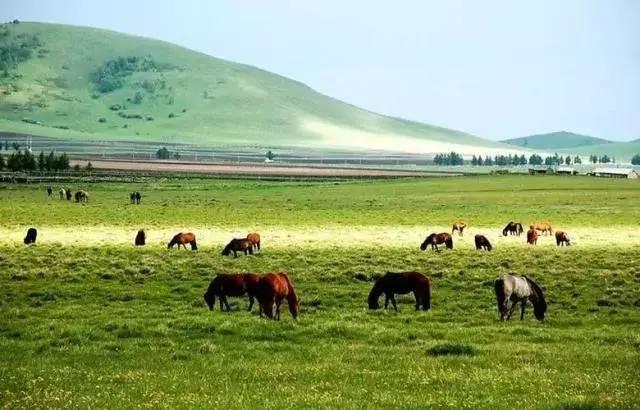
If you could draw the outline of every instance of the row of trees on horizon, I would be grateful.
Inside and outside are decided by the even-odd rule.
[[[28,150],[23,151],[19,150],[15,150],[5,160],[4,156],[0,154],[0,170],[7,169],[12,172],[25,171],[64,171],[70,168],[69,158],[65,152],[60,155],[56,155],[53,151],[46,155],[42,151],[38,157],[35,156]]]
[[[556,153],[556,155],[543,157],[537,154],[531,154],[528,159],[524,154],[520,155],[499,155],[491,156],[473,155],[469,163],[474,166],[509,166],[542,165],[550,166],[559,165],[583,164],[583,159],[579,156],[563,156]],[[463,165],[465,162],[461,154],[454,152],[437,154],[433,158],[434,165]],[[615,158],[605,155],[599,156],[590,154],[588,162],[592,164],[603,164],[616,163]],[[635,154],[631,161],[632,165],[640,165],[640,154]]]

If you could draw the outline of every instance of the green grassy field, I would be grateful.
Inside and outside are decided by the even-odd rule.
[[[149,180],[143,183],[86,185],[92,200],[87,206],[47,199],[39,186],[0,186],[0,220],[4,237],[0,244],[0,401],[6,407],[39,408],[83,407],[240,408],[514,408],[637,408],[640,396],[640,264],[638,230],[640,183],[621,180],[599,180],[590,178],[509,176],[333,183],[311,183],[204,180]],[[294,322],[286,311],[281,322],[270,322],[246,311],[245,298],[230,299],[235,312],[207,311],[201,296],[216,272],[264,272],[288,270],[302,300],[300,320]],[[199,252],[165,250],[166,237],[155,237],[147,247],[138,250],[128,243],[141,226],[165,234],[179,229],[243,232],[254,228],[263,233],[263,251],[254,257],[222,258],[220,237],[201,237]],[[498,323],[492,287],[493,279],[503,272],[529,273],[544,286],[550,310],[544,322],[535,321],[529,308],[524,322]],[[420,270],[433,280],[433,310],[414,313],[411,297],[399,297],[400,312],[367,310],[366,298],[375,276],[389,270]],[[524,246],[522,238],[497,238],[501,226],[510,219],[533,220],[543,217],[571,232],[580,230],[585,239],[568,248],[555,248],[550,238],[541,238],[539,247]],[[453,251],[418,252],[419,236],[403,236],[420,225],[423,234],[461,217],[472,224]],[[494,253],[478,253],[471,246],[473,232],[484,232],[497,244]],[[78,243],[68,238],[47,238],[48,232],[64,233],[67,229],[79,236],[103,235],[98,242]],[[27,248],[18,241],[27,226],[37,226],[43,242]],[[601,245],[588,238],[588,232],[625,232]],[[142,190],[143,205],[128,205],[127,191]],[[361,232],[381,231],[382,240],[354,240]],[[297,235],[331,233],[311,245]]]

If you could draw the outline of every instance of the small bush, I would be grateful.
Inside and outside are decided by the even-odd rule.
[[[98,120],[99,123],[106,123],[106,118],[102,117],[101,116]]]
[[[451,343],[447,343],[445,344],[440,344],[430,348],[427,352],[428,355],[437,357],[438,356],[476,356],[476,350],[472,346],[463,344]]]

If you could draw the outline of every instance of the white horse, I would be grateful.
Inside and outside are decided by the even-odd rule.
[[[543,320],[547,309],[547,306],[542,289],[533,280],[526,276],[502,275],[495,282],[494,286],[497,300],[497,304],[500,320],[510,320],[511,317],[519,302],[521,305],[521,312],[520,319],[523,320],[524,316],[525,306],[528,299],[532,303],[536,319]],[[511,301],[511,306],[508,305]]]

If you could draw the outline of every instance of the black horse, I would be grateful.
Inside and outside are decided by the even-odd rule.
[[[521,223],[517,223],[512,221],[510,221],[505,227],[502,232],[503,236],[514,235],[520,236],[524,231]]]
[[[141,196],[140,192],[136,191],[130,193],[130,203],[133,204],[140,204],[141,202]]]
[[[237,252],[242,252],[246,255],[253,255],[253,242],[245,238],[238,239],[236,238],[230,241],[223,250],[222,253],[223,256],[229,256],[233,251],[234,257],[237,257]]]
[[[453,243],[452,236],[446,232],[444,233],[438,233],[440,234],[433,233],[427,236],[424,241],[420,246],[421,251],[425,251],[430,244],[433,250],[439,251],[437,245],[444,243],[447,249],[453,249]]]
[[[406,294],[413,291],[416,302],[416,310],[422,309],[428,311],[431,307],[431,284],[430,279],[420,272],[388,272],[376,281],[368,297],[368,303],[369,309],[377,309],[380,307],[378,301],[381,294],[385,293],[385,307],[386,309],[390,300],[396,312],[398,310],[394,294]]]
[[[475,238],[475,245],[477,250],[481,250],[483,249],[487,251],[491,251],[492,250],[492,246],[488,239],[485,236],[481,235],[475,235],[474,240]]]
[[[25,237],[23,241],[25,245],[35,244],[37,237],[37,230],[34,228],[29,228]]]
[[[141,229],[142,230],[139,230],[135,238],[135,246],[144,246],[146,241],[146,235],[145,231]]]

